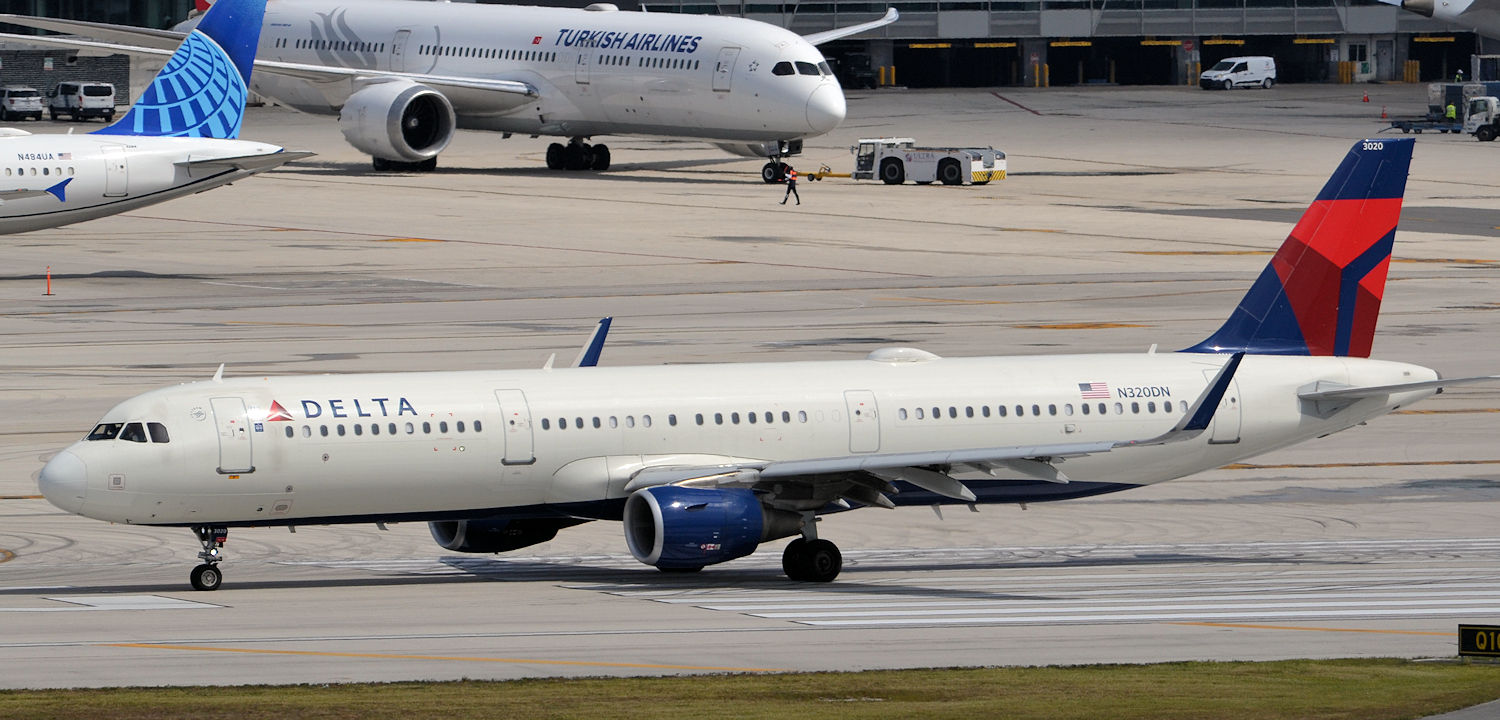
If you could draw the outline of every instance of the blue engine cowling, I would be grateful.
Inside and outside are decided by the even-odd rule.
[[[799,532],[801,518],[794,513],[764,509],[752,491],[741,489],[705,489],[674,486],[657,486],[636,491],[626,502],[623,519],[628,548],[637,560],[659,568],[674,569],[698,568],[735,559],[752,553],[761,542]]]

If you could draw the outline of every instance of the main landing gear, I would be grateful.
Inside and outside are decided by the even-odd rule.
[[[228,528],[223,526],[193,526],[192,529],[204,549],[197,556],[205,562],[193,568],[190,577],[191,586],[196,590],[203,591],[216,590],[220,587],[223,577],[218,565],[222,558],[221,549],[227,540]]]
[[[603,171],[609,169],[611,158],[609,147],[603,144],[593,145],[584,142],[582,137],[575,137],[565,146],[559,143],[550,143],[546,155],[547,167],[552,170],[588,170]]]
[[[803,536],[792,541],[784,550],[782,564],[785,573],[790,580],[814,582],[831,582],[838,576],[842,568],[842,556],[836,545],[830,541],[818,539],[816,535],[816,518],[809,512],[803,523]]]

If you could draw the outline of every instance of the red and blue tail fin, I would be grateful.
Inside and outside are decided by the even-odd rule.
[[[1210,337],[1184,352],[1354,356],[1369,357],[1385,284],[1413,148],[1414,138],[1357,141],[1309,208],[1225,324]]]

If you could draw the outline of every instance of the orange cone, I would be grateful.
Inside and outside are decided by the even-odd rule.
[[[1382,111],[1380,117],[1382,119],[1387,119],[1387,117],[1386,106],[1382,105]]]
[[[1367,90],[1363,93],[1363,97],[1362,102],[1366,103],[1370,102]]]

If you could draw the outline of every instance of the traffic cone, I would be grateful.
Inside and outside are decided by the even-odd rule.
[[[1363,94],[1362,102],[1366,103],[1370,102],[1369,98],[1368,93],[1366,90]]]
[[[1382,119],[1387,119],[1387,117],[1386,106],[1382,105],[1382,111],[1380,117]]]

